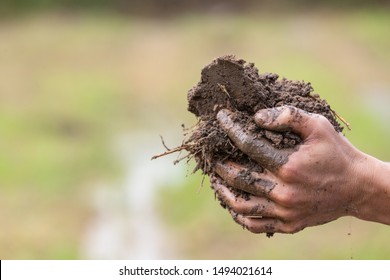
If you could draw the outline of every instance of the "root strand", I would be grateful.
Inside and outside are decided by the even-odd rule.
[[[161,154],[156,155],[151,158],[153,160],[161,157],[164,156],[180,151],[189,149],[192,146],[190,145],[184,145],[180,146],[176,148],[169,150]]]
[[[340,115],[335,111],[331,109],[330,109],[333,114],[342,122],[345,124],[349,131],[350,130],[351,130],[350,124]]]

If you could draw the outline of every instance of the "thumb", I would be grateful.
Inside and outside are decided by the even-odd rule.
[[[318,121],[328,121],[325,117],[317,114],[309,113],[298,108],[291,106],[282,106],[273,108],[260,110],[255,115],[255,122],[261,127],[265,129],[277,131],[292,131],[296,133],[305,139],[312,133],[315,128]]]

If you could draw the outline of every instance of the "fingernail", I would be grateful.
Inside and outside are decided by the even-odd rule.
[[[217,114],[217,119],[219,123],[223,129],[227,130],[231,129],[231,128],[234,124],[230,116],[231,116],[232,112],[227,109],[221,109]]]
[[[221,109],[217,114],[217,119],[221,120],[225,120],[231,113],[228,109]]]
[[[272,113],[273,109],[261,109],[263,110],[259,110],[255,115],[255,122],[259,124],[260,125],[266,125],[271,123],[272,121]]]

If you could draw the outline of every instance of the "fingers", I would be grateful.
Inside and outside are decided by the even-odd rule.
[[[217,117],[220,125],[226,132],[229,137],[238,148],[261,165],[272,171],[277,170],[281,166],[288,161],[288,157],[293,151],[288,149],[283,150],[279,150],[273,147],[271,143],[265,139],[257,137],[244,129],[242,125],[233,119],[232,112],[226,109],[223,109],[218,112]]]
[[[230,162],[223,163],[217,162],[215,166],[215,170],[220,177],[230,186],[244,191],[256,196],[269,197],[270,192],[273,190],[276,184],[272,175],[271,174],[252,172],[246,168],[236,163]]]
[[[237,197],[230,189],[223,185],[221,180],[216,177],[212,177],[212,185],[221,204],[228,210],[235,222],[241,225],[246,229],[254,233],[267,233],[267,236],[272,236],[272,234],[277,232],[282,233],[294,233],[304,228],[306,226],[299,226],[300,223],[290,223],[282,218],[286,211],[267,198],[251,196],[247,199],[241,197]]]
[[[217,177],[213,177],[211,182],[214,189],[218,198],[223,205],[227,206],[228,209],[233,211],[242,215],[253,217],[275,217],[280,214],[275,204],[271,200],[264,197],[260,197],[254,196],[245,197],[239,196],[223,184],[221,180]]]
[[[317,120],[326,121],[328,120],[324,117],[316,114],[312,114],[292,106],[281,106],[281,107],[259,110],[255,115],[255,122],[261,127],[265,129],[273,130],[278,131],[292,131],[296,133],[305,139],[309,136],[316,127],[318,125]]]

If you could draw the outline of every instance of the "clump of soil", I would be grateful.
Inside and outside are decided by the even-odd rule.
[[[285,105],[291,105],[309,112],[323,115],[331,122],[337,132],[341,132],[342,128],[336,119],[336,113],[332,110],[327,102],[314,93],[311,84],[300,81],[292,81],[285,78],[279,79],[279,75],[270,73],[259,74],[258,70],[253,63],[247,63],[243,60],[231,55],[217,58],[202,69],[200,82],[188,91],[188,110],[198,117],[199,122],[187,135],[182,147],[189,152],[189,157],[193,156],[197,163],[195,170],[201,169],[203,173],[209,175],[214,174],[214,162],[228,159],[243,164],[253,165],[252,160],[235,147],[226,134],[219,126],[216,116],[219,110],[226,108],[233,112],[235,118],[243,124],[247,130],[267,139],[277,148],[291,148],[302,142],[299,137],[291,132],[280,133],[261,129],[255,124],[253,116],[259,109],[270,108]]]
[[[301,143],[300,137],[291,132],[275,132],[262,129],[257,126],[254,121],[254,115],[259,109],[270,108],[285,105],[291,105],[309,112],[323,115],[330,121],[336,131],[341,132],[342,128],[335,118],[339,116],[332,110],[327,102],[314,93],[311,84],[300,81],[294,81],[284,78],[280,79],[277,74],[267,73],[259,74],[258,70],[253,63],[248,63],[231,55],[218,57],[202,69],[200,82],[188,91],[188,110],[197,116],[199,122],[192,129],[188,129],[185,134],[186,138],[181,146],[175,149],[166,151],[163,155],[178,151],[185,150],[189,153],[183,157],[189,159],[194,158],[197,164],[194,172],[200,169],[206,175],[215,175],[215,162],[229,160],[246,165],[250,168],[256,168],[260,173],[263,169],[258,163],[254,163],[250,158],[236,147],[220,127],[216,117],[217,113],[224,108],[228,109],[233,112],[233,118],[244,126],[246,130],[252,132],[259,137],[265,137],[275,148],[292,148]]]

